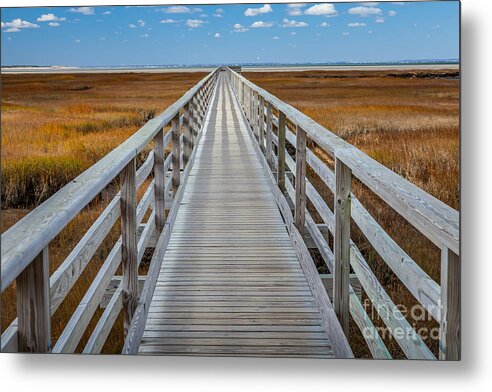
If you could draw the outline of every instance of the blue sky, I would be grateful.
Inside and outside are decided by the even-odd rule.
[[[130,7],[125,6],[25,8],[3,8],[1,18],[2,65],[20,65],[110,66],[114,65],[252,63],[278,62],[287,63],[349,61],[354,62],[371,62],[416,59],[438,59],[459,58],[459,3],[455,1],[429,2],[302,3],[296,4],[238,4]]]

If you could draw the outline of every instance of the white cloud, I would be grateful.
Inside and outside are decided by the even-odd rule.
[[[165,13],[189,13],[191,12],[190,8],[183,6],[172,6],[165,9],[164,10]]]
[[[76,13],[80,13],[86,15],[93,15],[94,13],[94,8],[92,7],[75,7],[77,8],[73,8],[69,9],[69,12]]]
[[[217,9],[213,15],[214,17],[218,17],[219,18],[223,17],[224,10],[220,8],[218,9]]]
[[[326,22],[322,22],[320,25],[320,27],[329,27],[330,25],[330,24]]]
[[[235,23],[233,27],[235,32],[242,33],[248,31],[249,29],[238,23]]]
[[[366,25],[366,23],[352,22],[353,23],[348,23],[348,27],[365,27]]]
[[[177,21],[173,19],[164,19],[159,22],[165,24],[170,24],[177,23]]]
[[[203,20],[195,19],[188,19],[186,22],[186,26],[190,28],[196,28],[200,27],[205,23]]]
[[[368,30],[368,34],[372,34],[374,32],[372,30]]]
[[[56,27],[60,26],[60,23],[56,22],[49,22],[48,25],[52,27]]]
[[[290,35],[295,36],[296,34],[296,32],[291,32]]]
[[[273,26],[273,22],[269,22],[257,21],[253,23],[252,23],[250,27],[253,28],[268,28]]]
[[[217,32],[216,34],[215,32],[214,38],[221,38],[221,34]]]
[[[277,40],[281,39],[277,36],[272,37],[273,40]]]
[[[14,19],[10,22],[1,22],[1,28],[6,30],[4,30],[4,32],[11,33],[18,32],[22,29],[26,29],[39,28],[40,26],[36,24],[23,20],[19,18],[15,18],[17,19]]]
[[[308,25],[307,23],[300,21],[290,20],[285,18],[283,21],[282,27],[296,28],[301,27],[307,27]]]
[[[359,7],[354,7],[349,9],[348,12],[349,14],[356,15],[363,17],[366,17],[376,15],[380,15],[383,11],[379,8],[375,7],[357,6]]]
[[[388,15],[391,17],[396,16],[397,12],[393,10],[389,10],[391,11],[388,11]]]
[[[273,11],[272,7],[268,4],[264,4],[262,7],[258,8],[250,8],[246,9],[245,13],[245,16],[256,16],[260,14],[264,14],[268,13],[273,12]]]
[[[140,20],[137,20],[138,25],[141,27],[145,27],[145,23],[146,25],[145,21],[142,20],[142,19],[138,19]]]
[[[103,15],[107,15],[111,14],[111,11],[106,11],[101,14]]]
[[[332,16],[336,16],[337,12],[334,5],[329,3],[325,3],[321,4],[317,4],[310,7],[304,11],[305,14],[310,15],[317,15]]]
[[[146,33],[139,36],[142,38],[146,38],[150,36]]]
[[[40,22],[54,22],[65,21],[66,19],[65,17],[61,17],[61,18],[56,16],[52,13],[48,13],[50,14],[44,14],[37,18],[37,21]]]
[[[342,36],[348,36],[351,34],[348,32],[344,32],[343,31]]]
[[[298,16],[302,15],[302,8],[303,8],[308,4],[298,3],[292,3],[287,5],[287,13],[291,16]]]
[[[132,29],[136,28],[136,25],[134,24],[129,24],[129,28],[133,28]]]
[[[376,23],[384,23],[385,21],[385,19],[381,17],[377,17],[375,20]]]
[[[78,39],[77,39],[72,42],[76,43],[78,43],[82,42]]]

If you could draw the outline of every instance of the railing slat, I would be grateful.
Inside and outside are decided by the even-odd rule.
[[[297,137],[296,142],[296,158],[295,167],[296,171],[295,176],[295,217],[294,222],[301,235],[303,234],[305,222],[306,194],[306,134],[303,129],[297,127],[296,133]]]
[[[283,112],[279,111],[277,131],[278,131],[278,141],[277,145],[278,151],[277,174],[277,182],[278,186],[282,192],[285,192],[285,163],[286,141],[286,118]],[[275,138],[275,135],[272,136]]]
[[[337,159],[335,163],[335,170],[336,184],[334,213],[335,217],[334,238],[334,292],[333,296],[334,302],[334,308],[340,321],[343,330],[347,337],[349,328],[349,283],[350,261],[350,232],[351,210],[351,170],[344,163]]]
[[[157,234],[161,232],[164,226],[165,220],[165,196],[164,192],[165,184],[164,157],[164,136],[162,128],[154,138],[154,177],[155,207],[156,217],[155,221]]]
[[[18,352],[30,352],[47,353],[51,351],[51,316],[49,300],[49,261],[48,248],[45,248],[23,272],[18,277],[16,281],[17,293],[18,335]]]
[[[441,253],[441,286],[442,310],[440,330],[439,358],[442,360],[460,360],[461,354],[461,347],[460,343],[461,339],[461,271],[460,257],[451,250],[443,246]]]
[[[180,135],[179,118],[175,117],[171,122],[172,126],[172,142],[173,146],[172,147],[172,168],[173,172],[172,179],[172,187],[174,192],[176,192],[179,186],[180,182]]]
[[[122,246],[121,257],[123,277],[123,288],[122,292],[123,298],[123,309],[124,331],[126,335],[138,301],[138,282],[137,259],[137,219],[136,184],[135,180],[136,172],[136,162],[134,158],[125,168],[120,175],[121,187],[121,198],[120,202],[121,208],[121,226]]]

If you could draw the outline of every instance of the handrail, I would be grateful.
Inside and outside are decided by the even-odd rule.
[[[125,329],[129,328],[138,300],[138,266],[151,239],[160,236],[164,228],[166,212],[166,197],[171,189],[175,197],[180,188],[180,170],[190,170],[190,158],[196,150],[195,138],[200,135],[204,118],[218,74],[215,69],[158,116],[148,122],[132,136],[30,213],[2,235],[2,274],[1,279],[2,292],[15,280],[17,294],[17,317],[2,334],[1,352],[29,351],[44,352],[73,352],[78,344],[117,269],[121,265],[124,278],[111,305],[113,310],[109,318],[106,314],[91,338],[90,352],[99,352],[115,319],[114,314],[122,309]],[[52,239],[118,175],[120,179],[120,190],[50,278],[49,274],[49,245]],[[119,217],[121,221],[121,235],[114,245],[53,348],[51,341],[50,319],[81,275],[95,253],[107,236]],[[145,161],[137,170],[136,165],[137,156],[152,140],[154,144]],[[145,184],[152,171],[154,176],[138,205],[136,201],[136,191]],[[172,142],[172,152],[165,159],[164,150]],[[153,210],[145,223],[140,224],[149,210]],[[164,128],[170,123],[171,130],[164,136]],[[166,174],[170,168],[172,177],[166,180]],[[143,228],[139,235],[138,227]]]
[[[459,255],[459,213],[444,203],[403,178],[344,140],[316,122],[301,112],[245,78],[234,71],[229,71],[248,87],[258,93],[261,97],[279,110],[296,126],[300,128],[316,143],[333,157],[337,156],[349,166],[357,177],[373,190],[420,231],[440,247],[444,245]],[[387,189],[392,186],[393,193]],[[413,213],[419,216],[415,220]],[[414,212],[409,214],[409,210]]]
[[[277,177],[273,190],[280,210],[288,227],[292,225],[299,234],[308,231],[328,268],[334,276],[333,291],[333,306],[343,330],[348,337],[349,313],[360,328],[374,358],[387,358],[389,354],[359,300],[352,292],[348,272],[353,269],[366,293],[384,322],[408,358],[435,359],[434,355],[402,315],[379,282],[350,236],[351,222],[355,223],[382,259],[440,326],[439,359],[458,359],[460,354],[460,304],[459,213],[381,164],[297,110],[232,70],[227,69],[231,84],[271,172],[276,171]],[[441,287],[429,277],[383,229],[351,191],[352,177],[357,178],[398,214],[441,249]],[[334,195],[333,212],[307,177],[308,164]],[[333,236],[333,249],[329,246],[327,238],[322,235],[307,208],[308,199]],[[307,138],[313,141],[334,159],[334,171],[307,146]],[[295,161],[289,154],[285,141],[295,148]],[[295,178],[295,185],[286,172],[286,167]],[[406,331],[404,335],[393,333],[397,328]],[[287,207],[289,197],[294,213]]]
[[[3,292],[31,262],[68,223],[78,213],[114,179],[130,161],[140,153],[147,144],[151,141],[161,128],[165,126],[174,118],[181,108],[187,104],[216,71],[213,71],[204,78],[158,116],[149,121],[128,139],[68,184],[1,235],[1,291]]]

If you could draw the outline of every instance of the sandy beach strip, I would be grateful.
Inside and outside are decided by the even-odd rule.
[[[446,63],[442,64],[405,64],[373,65],[326,65],[292,66],[246,66],[242,67],[242,72],[291,72],[314,71],[370,71],[393,70],[401,71],[408,70],[459,70],[459,64]],[[68,73],[72,74],[79,73],[165,73],[188,72],[211,72],[216,68],[210,67],[187,67],[165,68],[149,68],[145,67],[139,68],[123,68],[88,68],[66,67],[7,67],[1,69],[1,73],[5,74],[9,74]]]

